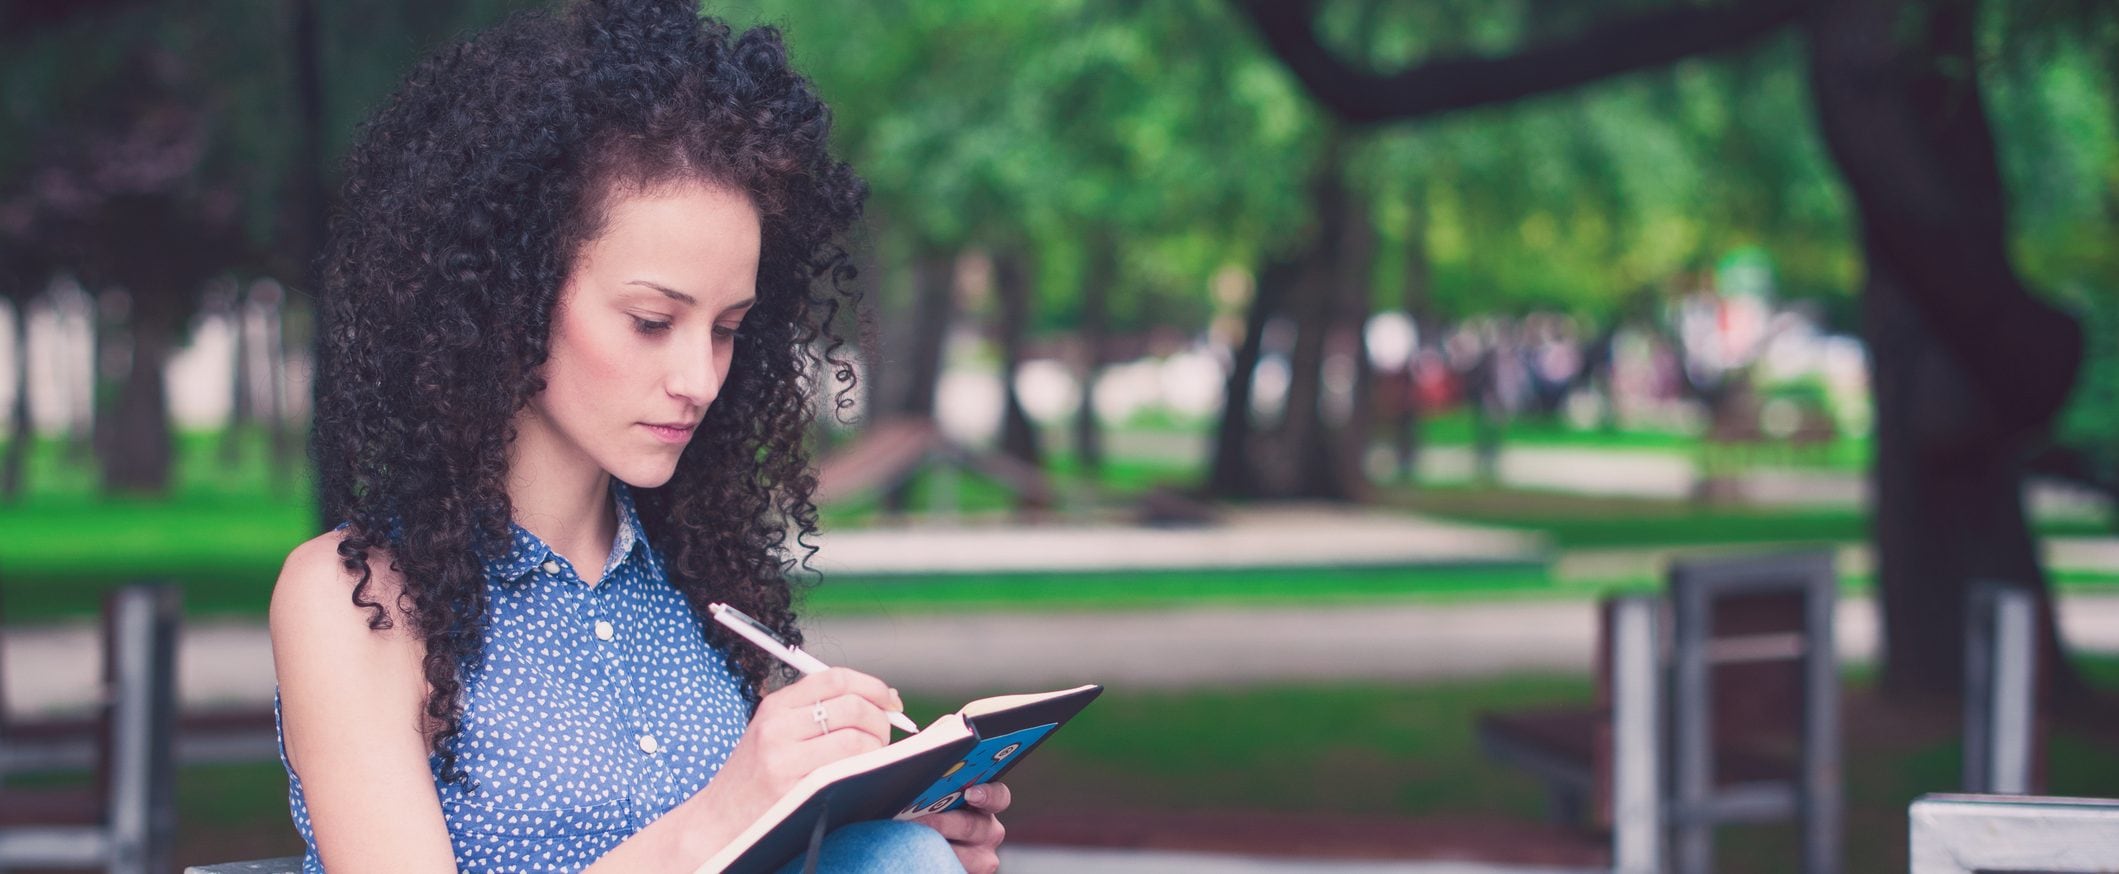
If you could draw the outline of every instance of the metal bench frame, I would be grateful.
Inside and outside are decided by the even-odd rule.
[[[2000,874],[2004,872],[2037,872],[2041,874],[2087,874],[2119,870],[2119,800],[2018,796],[1927,794],[1914,801],[1909,809],[1909,854],[1911,874]]]
[[[1834,628],[1838,580],[1829,551],[1739,558],[1714,558],[1672,562],[1669,592],[1674,613],[1671,688],[1673,746],[1672,791],[1669,810],[1676,870],[1687,874],[1713,870],[1713,830],[1718,824],[1795,817],[1802,823],[1802,870],[1808,874],[1834,874],[1840,869],[1842,802],[1840,778],[1839,694]],[[1802,707],[1799,768],[1795,779],[1721,786],[1716,779],[1714,749],[1714,665],[1724,657],[1714,648],[1713,607],[1723,597],[1792,591],[1803,593]]]
[[[171,585],[129,586],[112,593],[107,605],[106,673],[111,699],[107,710],[108,760],[101,769],[105,807],[101,823],[0,825],[0,869],[15,867],[101,868],[113,874],[147,874],[168,871],[175,824],[173,734],[175,706],[175,645],[181,610],[181,592]]]
[[[2037,769],[2038,734],[2037,693],[2039,683],[2036,596],[2026,589],[1997,582],[1978,582],[1969,592],[1965,670],[1962,790],[1967,793],[2008,795],[2033,793]]]

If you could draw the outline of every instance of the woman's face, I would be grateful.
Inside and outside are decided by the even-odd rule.
[[[761,240],[760,216],[747,196],[718,186],[687,182],[644,194],[621,195],[609,209],[602,235],[584,245],[564,286],[553,317],[548,358],[541,371],[547,387],[533,398],[518,424],[518,443],[540,457],[517,458],[519,465],[590,464],[637,488],[665,484],[728,372],[738,327],[754,301]]]

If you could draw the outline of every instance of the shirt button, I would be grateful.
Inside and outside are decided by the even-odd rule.
[[[640,736],[639,745],[643,752],[651,754],[656,752],[660,749],[660,745],[656,738],[650,734],[644,734]]]
[[[560,571],[560,565],[554,560],[547,560],[542,563],[541,567],[544,572],[551,575],[557,575]]]
[[[615,631],[614,626],[608,621],[599,620],[595,623],[594,630],[595,636],[600,640],[609,641],[614,637]]]

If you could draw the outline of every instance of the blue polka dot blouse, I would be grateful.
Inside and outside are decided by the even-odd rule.
[[[707,644],[699,618],[666,578],[660,556],[649,546],[625,485],[613,485],[620,523],[610,557],[593,585],[539,539],[517,525],[510,553],[487,564],[488,628],[482,667],[466,677],[459,759],[473,786],[439,781],[440,758],[430,759],[459,870],[467,872],[539,872],[580,870],[705,786],[729,755],[751,716],[737,679],[726,666],[723,652]],[[288,767],[293,824],[307,845],[304,874],[323,872],[299,777]]]

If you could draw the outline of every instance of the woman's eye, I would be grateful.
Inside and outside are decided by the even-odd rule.
[[[734,325],[721,325],[717,324],[713,330],[714,336],[718,339],[734,339],[740,337],[740,326]]]
[[[654,320],[646,319],[636,316],[631,317],[637,332],[644,334],[656,334],[666,331],[671,327],[672,323],[667,320]]]

